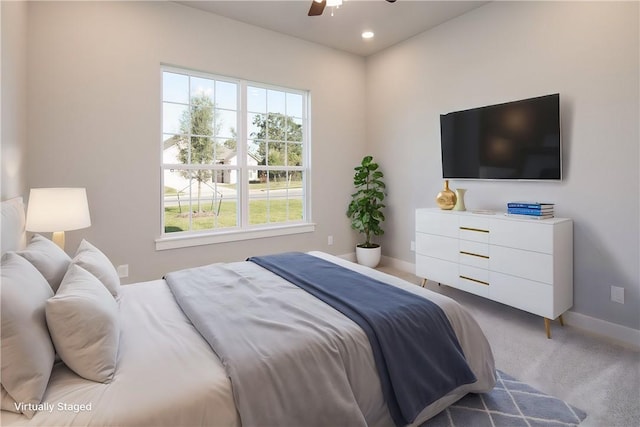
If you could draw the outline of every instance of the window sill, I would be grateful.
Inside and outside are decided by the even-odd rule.
[[[208,234],[195,234],[176,236],[165,236],[155,240],[156,251],[175,249],[203,245],[264,238],[282,236],[295,234],[315,232],[315,223],[306,223],[300,224],[249,230],[223,232],[219,232]]]

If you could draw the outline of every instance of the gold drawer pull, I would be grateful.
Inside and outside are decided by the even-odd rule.
[[[477,254],[469,252],[464,251],[460,251],[460,254],[462,254],[477,257],[485,259],[489,259],[489,256]]]
[[[478,232],[487,233],[489,233],[489,230],[479,229],[478,228],[464,227],[461,226],[460,229],[461,230]]]
[[[483,285],[489,286],[489,283],[487,282],[482,281],[477,279],[475,279],[468,277],[460,275],[459,277],[463,279],[469,280]]]

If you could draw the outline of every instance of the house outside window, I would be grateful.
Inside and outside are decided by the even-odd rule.
[[[231,236],[230,240],[249,239],[256,230],[276,230],[271,235],[292,233],[296,226],[310,225],[309,176],[309,143],[308,92],[224,77],[171,67],[162,67],[162,239],[209,235]],[[312,230],[302,227],[301,232]],[[247,237],[237,237],[244,232]]]

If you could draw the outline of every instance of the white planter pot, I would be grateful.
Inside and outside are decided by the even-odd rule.
[[[381,256],[381,247],[379,246],[375,248],[363,248],[356,245],[356,257],[357,263],[369,267],[374,268],[379,264]]]

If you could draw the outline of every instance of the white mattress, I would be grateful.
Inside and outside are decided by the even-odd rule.
[[[117,367],[114,379],[109,385],[82,379],[60,363],[55,366],[43,400],[53,408],[51,412],[40,411],[30,420],[19,414],[1,411],[0,426],[66,426],[70,425],[99,426],[237,426],[241,424],[234,403],[231,385],[220,360],[182,312],[164,280],[122,286],[120,302],[121,332]],[[491,388],[495,381],[494,359],[490,347],[478,325],[468,312],[448,297],[435,293],[392,276],[319,252],[312,254],[387,282],[422,297],[428,297],[445,311],[457,336],[470,365],[479,381],[473,384],[463,386],[424,409],[415,421],[417,425],[434,415],[469,392],[483,392]],[[386,412],[377,416],[376,426],[383,426],[392,422]],[[73,412],[73,405],[89,405],[91,409]],[[382,394],[378,393],[376,407],[385,407]]]

